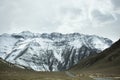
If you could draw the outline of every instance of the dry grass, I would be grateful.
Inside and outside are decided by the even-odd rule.
[[[65,72],[37,72],[29,73],[25,72],[27,73],[19,72],[20,73],[16,72],[17,73],[13,72],[15,73],[11,73],[7,72],[9,73],[0,73],[0,80],[94,80],[92,79],[87,76],[75,77],[73,78],[66,75]]]

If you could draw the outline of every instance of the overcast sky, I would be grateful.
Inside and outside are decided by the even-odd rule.
[[[5,33],[12,33],[24,31],[29,31],[39,33],[37,32],[41,33],[45,32],[48,33],[53,32],[70,33],[77,32],[87,34],[93,34],[109,38],[113,40],[114,41],[118,40],[120,37],[120,0],[0,0],[0,34]]]

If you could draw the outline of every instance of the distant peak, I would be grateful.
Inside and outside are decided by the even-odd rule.
[[[52,35],[50,36],[57,36],[55,37],[59,36],[62,36],[64,34],[60,33],[54,32],[50,34]]]
[[[20,33],[31,33],[33,32],[27,31],[23,31]]]

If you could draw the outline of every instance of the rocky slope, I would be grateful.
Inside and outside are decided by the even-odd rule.
[[[106,49],[100,53],[93,56],[88,57],[85,59],[81,60],[78,64],[74,65],[74,67],[70,67],[72,68],[68,70],[77,71],[81,71],[86,72],[84,71],[95,72],[107,73],[112,74],[119,74],[120,76],[120,63],[119,65],[120,61],[120,39],[116,42],[110,47]]]
[[[82,59],[86,58],[88,56],[93,55],[100,52],[106,48],[112,45],[112,41],[106,38],[95,36],[97,35],[87,35],[76,33],[67,34],[55,33],[48,34],[46,33],[41,34],[37,33],[32,33],[28,31],[23,31],[25,32],[10,34],[6,34],[0,35],[0,57],[4,59],[9,62],[19,65],[20,65],[33,69],[37,71],[56,71],[63,70],[67,69],[76,64]]]

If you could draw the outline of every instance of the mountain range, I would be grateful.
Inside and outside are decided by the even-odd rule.
[[[32,69],[36,71],[60,71],[68,69],[73,66],[77,64],[82,60],[89,56],[92,56],[98,54],[105,49],[111,46],[113,42],[109,39],[101,37],[94,35],[88,35],[77,33],[64,34],[58,33],[41,33],[43,34],[37,33],[33,33],[28,31],[24,31],[20,33],[6,34],[4,34],[0,35],[0,57],[8,62],[13,63],[11,64],[19,65],[19,67],[23,68],[28,67],[26,68]]]

